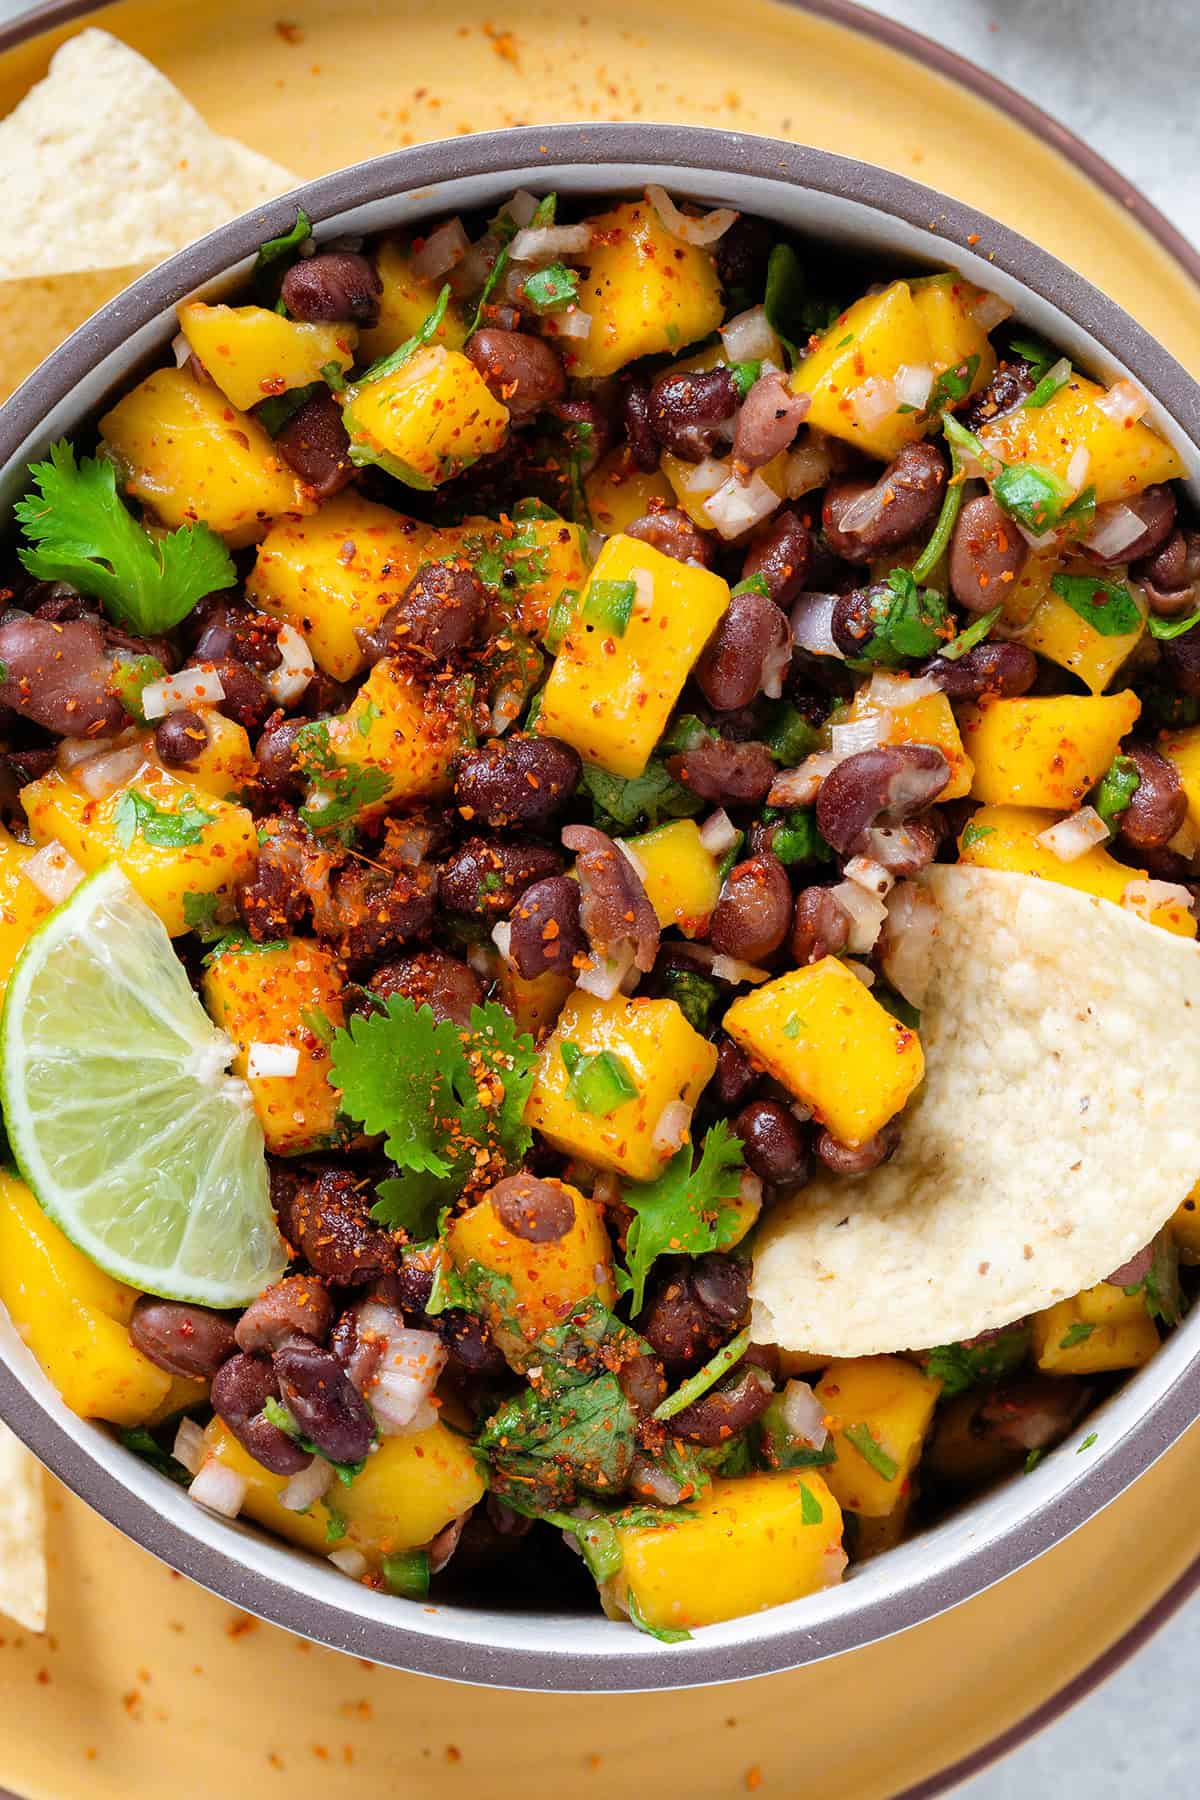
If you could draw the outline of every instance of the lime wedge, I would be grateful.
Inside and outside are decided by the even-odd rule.
[[[287,1257],[272,1214],[262,1132],[246,1082],[225,1073],[235,1047],[207,1018],[162,924],[115,865],[108,865],[84,881],[29,939],[10,979],[0,1027],[0,1085],[9,1140],[20,1169],[43,1209],[80,1249],[111,1276],[154,1294],[221,1307],[243,1305],[283,1272]]]

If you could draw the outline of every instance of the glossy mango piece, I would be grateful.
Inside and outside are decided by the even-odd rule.
[[[586,339],[562,339],[560,344],[569,373],[578,377],[610,375],[637,358],[683,348],[716,330],[724,316],[721,292],[712,251],[684,243],[669,232],[650,203],[644,199],[624,203],[590,220],[595,239],[586,257],[587,275],[579,287],[579,306],[593,321]]]
[[[872,1356],[831,1362],[813,1391],[825,1409],[838,1460],[823,1471],[830,1487],[843,1509],[873,1517],[886,1516],[903,1503],[909,1476],[918,1464],[942,1383],[924,1373],[913,1364],[898,1356]]]
[[[331,366],[343,375],[353,363],[358,332],[352,323],[314,324],[286,318],[273,310],[254,305],[234,306],[188,301],[177,308],[182,333],[204,369],[234,406],[247,411],[263,400],[321,380]]]
[[[989,698],[959,711],[964,746],[974,765],[971,796],[986,803],[1070,811],[1079,806],[1107,769],[1121,742],[1138,718],[1142,706],[1133,691],[1124,690],[1112,695],[1085,696],[1065,695]]]
[[[417,349],[398,369],[347,389],[343,416],[351,441],[351,460],[377,464],[408,486],[427,491],[453,478],[483,456],[499,450],[508,431],[509,409],[491,393],[482,375],[465,355],[436,344]]]
[[[0,825],[0,1001],[17,959],[31,933],[52,909],[51,902],[23,872],[33,851],[29,846],[21,844]]]
[[[1048,469],[1070,487],[1093,487],[1098,505],[1131,497],[1152,484],[1170,481],[1185,473],[1179,454],[1146,422],[1112,419],[1098,404],[1106,390],[1077,372],[1043,407],[1020,407],[984,427],[980,435],[988,450],[1005,463],[1028,463]],[[1088,458],[1083,482],[1072,482],[1067,475],[1077,451],[1086,450]]]
[[[411,249],[396,238],[386,238],[379,244],[375,260],[382,287],[377,324],[359,331],[360,357],[364,364],[369,364],[389,354],[417,333],[435,307],[440,284],[413,274]],[[466,329],[459,306],[451,299],[434,341],[452,350],[460,349],[465,339]]]
[[[1140,1291],[1128,1296],[1121,1287],[1104,1281],[1033,1316],[1032,1326],[1034,1355],[1041,1371],[1057,1374],[1084,1375],[1141,1367],[1159,1348],[1159,1335]]]

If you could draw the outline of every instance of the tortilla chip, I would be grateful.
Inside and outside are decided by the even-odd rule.
[[[769,1214],[756,1242],[752,1287],[754,1340],[833,1357],[851,1357],[959,1341],[1042,1309],[1101,1280],[1150,1242],[1200,1174],[1200,947],[1093,896],[1023,875],[945,865],[926,877],[943,914],[920,1028],[926,1059],[926,1080],[904,1117],[895,1159],[857,1181],[820,1178]]]
[[[4,230],[0,243],[0,279],[24,278],[156,262],[227,220],[297,186],[297,178],[281,166],[236,142],[211,131],[199,114],[154,66],[109,34],[93,27],[66,41],[55,54],[48,74],[0,125],[0,189],[4,196]]]
[[[0,1612],[33,1632],[44,1631],[47,1619],[47,1572],[45,1550],[45,1512],[40,1465],[4,1424],[0,1424]]]

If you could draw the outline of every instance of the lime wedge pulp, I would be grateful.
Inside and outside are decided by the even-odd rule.
[[[10,979],[0,1026],[0,1085],[10,1143],[19,1168],[46,1213],[84,1253],[109,1274],[146,1292],[220,1307],[244,1305],[284,1271],[286,1255],[272,1214],[262,1132],[247,1084],[225,1072],[235,1047],[208,1019],[162,924],[114,864],[86,878],[26,944]]]

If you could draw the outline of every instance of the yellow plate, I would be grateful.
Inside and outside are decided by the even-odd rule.
[[[669,1794],[716,1800],[744,1791],[791,1797],[817,1784],[824,1800],[883,1800],[905,1788],[928,1795],[1077,1696],[1182,1599],[1196,1578],[1192,1497],[1200,1480],[1200,1428],[1194,1429],[1104,1515],[1000,1586],[914,1632],[831,1663],[721,1691],[594,1698],[468,1691],[363,1665],[248,1619],[167,1571],[51,1482],[51,1627],[46,1640],[0,1636],[0,1778],[23,1796],[62,1800],[207,1800],[216,1791],[357,1797],[380,1770],[404,1800],[486,1800],[511,1792],[514,1768],[554,1792],[613,1800],[650,1781]],[[857,14],[872,35],[764,0],[691,0],[685,19],[669,0],[591,0],[585,9],[529,0],[508,14],[478,0],[236,0],[125,0],[91,15],[161,65],[212,122],[308,176],[405,143],[530,120],[657,118],[774,133],[887,164],[980,206],[1040,241],[1123,303],[1184,362],[1200,363],[1200,306],[1182,257],[1136,222],[1153,210],[1102,190],[1103,168],[1076,145],[1076,164],[1017,120],[1024,103],[1009,96],[1007,114],[949,76],[890,47],[907,34],[872,15]],[[0,364],[0,390],[129,276],[117,271],[43,292],[39,303],[0,287],[0,346],[15,312],[37,324]],[[14,104],[74,24],[15,47],[0,59],[0,112]]]

